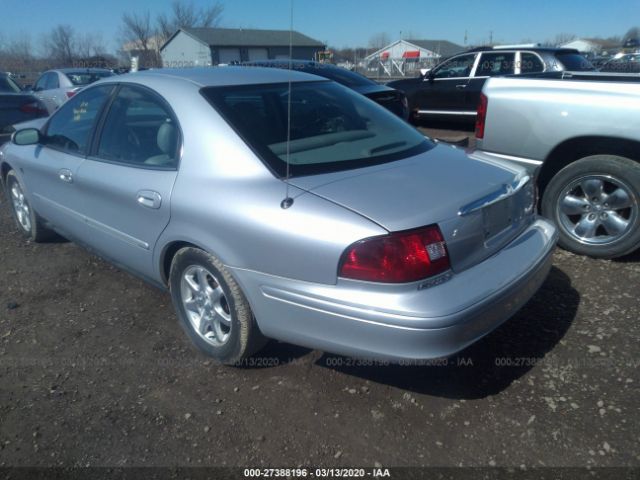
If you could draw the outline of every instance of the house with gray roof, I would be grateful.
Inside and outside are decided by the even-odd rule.
[[[247,61],[257,61],[271,59],[289,59],[289,46],[291,38],[293,59],[315,59],[316,53],[325,50],[325,45],[321,42],[313,39],[297,31],[276,30],[240,29],[216,28],[182,28],[172,35],[160,49],[161,56],[164,67],[178,67],[211,66]]]

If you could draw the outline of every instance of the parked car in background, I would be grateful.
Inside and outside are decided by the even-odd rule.
[[[626,54],[618,55],[604,64],[600,69],[601,72],[618,73],[640,73],[640,53],[636,53],[634,54]]]
[[[477,107],[482,89],[487,79],[497,76],[555,71],[593,71],[594,68],[585,57],[574,49],[545,48],[533,46],[502,46],[500,47],[481,47],[452,57],[420,77],[389,82],[388,86],[402,91],[407,95],[411,121],[415,122],[421,119],[432,118],[451,120],[458,120],[471,123],[475,121]]]
[[[75,94],[79,90],[85,86],[103,78],[109,77],[115,75],[110,70],[93,68],[82,69],[70,68],[46,71],[37,80],[33,87],[33,92],[39,100],[43,102],[48,110],[49,114],[53,113],[56,109]]]
[[[377,83],[358,73],[333,65],[313,61],[295,60],[291,63],[287,60],[265,60],[241,63],[245,66],[251,66],[286,69],[292,68],[297,71],[317,75],[332,80],[360,93],[386,108],[403,119],[408,121],[409,113],[407,99],[404,93],[395,89]]]
[[[596,73],[570,74],[557,73],[536,78],[492,78],[485,86],[479,110],[476,134],[478,150],[475,155],[481,158],[500,158],[515,161],[532,169],[539,169],[537,184],[541,195],[541,210],[543,215],[553,220],[560,229],[560,246],[576,253],[603,258],[616,258],[632,252],[640,247],[640,76]]]
[[[552,224],[535,215],[535,187],[524,169],[500,160],[479,163],[453,147],[433,142],[403,121],[349,88],[316,76],[270,68],[229,67],[150,71],[104,80],[77,93],[40,128],[21,129],[0,152],[0,170],[18,228],[28,239],[43,240],[52,228],[158,286],[169,289],[182,326],[199,348],[226,364],[240,362],[271,338],[352,356],[398,360],[435,358],[455,353],[497,327],[523,306],[545,280],[558,234]]]
[[[31,94],[22,91],[19,85],[13,80],[9,74],[4,73],[0,73],[0,145],[8,141],[14,130],[12,126],[17,123],[23,122],[47,116],[48,113],[43,103]]]

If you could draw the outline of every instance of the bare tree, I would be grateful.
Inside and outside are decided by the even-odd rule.
[[[197,9],[192,1],[178,0],[173,0],[170,15],[162,14],[157,17],[157,32],[160,39],[160,43],[164,43],[171,35],[181,28],[216,27],[220,22],[224,6],[220,3],[216,2],[207,7]]]
[[[386,46],[390,43],[390,39],[389,35],[385,32],[382,32],[375,34],[370,38],[369,43],[369,47],[373,49],[378,50]]]
[[[139,14],[125,12],[122,16],[122,22],[121,31],[125,42],[129,44],[125,49],[129,51],[133,56],[138,56],[141,66],[148,67],[155,67],[160,65],[158,47],[158,42],[155,36],[155,31],[151,23],[150,11]]]
[[[77,47],[74,29],[69,25],[58,25],[52,29],[49,33],[44,35],[44,48],[48,57],[59,65],[71,66],[74,60],[77,56]]]
[[[576,35],[568,33],[561,33],[556,35],[553,42],[554,46],[559,46],[570,42],[577,39]]]
[[[132,44],[138,49],[144,51],[148,51],[152,49],[152,39],[154,32],[151,24],[149,10],[141,14],[131,13],[124,12],[122,16],[122,31],[124,39]]]
[[[101,33],[88,33],[79,36],[77,51],[79,57],[86,59],[97,56],[104,55],[106,51],[106,48]]]

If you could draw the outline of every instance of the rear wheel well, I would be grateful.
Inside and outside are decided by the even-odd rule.
[[[161,272],[163,283],[168,286],[169,282],[169,278],[171,266],[173,259],[179,250],[189,247],[196,248],[201,248],[189,242],[180,241],[176,241],[166,246],[162,255],[161,260]]]
[[[543,194],[546,187],[550,181],[557,173],[568,165],[582,158],[589,156],[603,154],[622,156],[640,162],[640,142],[621,138],[591,136],[587,137],[580,137],[568,140],[555,147],[553,151],[549,154],[542,166],[538,176],[538,186],[541,194]]]

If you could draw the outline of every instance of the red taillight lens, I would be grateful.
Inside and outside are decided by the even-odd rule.
[[[67,98],[69,99],[73,97],[77,92],[78,91],[73,90],[71,91],[67,91],[66,94]]]
[[[48,113],[46,109],[43,105],[38,102],[32,102],[21,105],[20,110],[24,113],[34,114],[41,115],[47,115]]]
[[[484,135],[486,118],[488,106],[488,98],[481,92],[480,100],[478,106],[476,119],[475,134],[476,138],[483,139]]]
[[[362,240],[349,247],[342,256],[338,275],[343,278],[375,282],[392,283],[406,283],[421,280],[449,270],[450,264],[445,242],[440,229],[436,225],[414,230],[390,234],[383,236]]]

